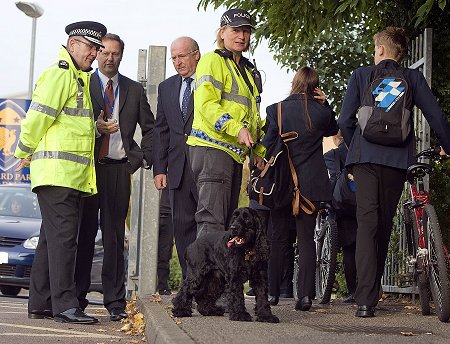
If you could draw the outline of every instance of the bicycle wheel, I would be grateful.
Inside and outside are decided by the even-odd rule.
[[[320,251],[316,253],[318,257],[318,263],[316,267],[316,297],[320,304],[324,304],[330,302],[333,287],[335,280],[335,276],[337,263],[338,241],[338,229],[335,220],[328,216],[320,225],[323,226],[324,234],[322,240],[323,240]]]
[[[426,260],[421,254],[417,255],[419,243],[419,234],[415,214],[413,210],[409,210],[409,215],[411,222],[411,228],[413,236],[413,243],[414,257],[416,257],[415,270],[414,276],[418,287],[419,296],[421,307],[422,315],[430,315],[431,311],[430,306],[431,293],[430,290],[430,284],[426,270],[425,264]]]
[[[423,218],[423,224],[425,240],[425,245],[428,251],[428,269],[427,269],[431,292],[435,307],[436,312],[440,321],[447,322],[450,317],[450,284],[448,272],[448,258],[445,253],[443,241],[437,216],[432,205],[427,205],[424,207]]]

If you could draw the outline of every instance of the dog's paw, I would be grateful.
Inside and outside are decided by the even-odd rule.
[[[178,309],[174,308],[172,311],[173,316],[176,317],[191,317],[192,315],[192,309]]]
[[[279,318],[276,316],[272,314],[269,315],[257,316],[256,321],[261,322],[278,323],[279,323]]]
[[[251,315],[247,312],[243,312],[241,313],[237,313],[231,314],[230,312],[229,319],[229,320],[236,321],[244,321],[251,322],[252,320],[252,319]]]

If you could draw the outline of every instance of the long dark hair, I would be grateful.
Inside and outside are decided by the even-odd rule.
[[[317,72],[313,68],[309,67],[303,67],[299,70],[298,70],[293,79],[291,88],[290,95],[297,94],[302,95],[304,108],[305,123],[308,130],[312,130],[312,122],[309,113],[307,103],[307,99],[310,98],[314,99],[315,90],[319,85],[319,78]]]

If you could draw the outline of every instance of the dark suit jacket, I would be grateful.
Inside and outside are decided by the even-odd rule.
[[[131,174],[143,165],[143,158],[151,167],[152,161],[152,137],[154,122],[154,117],[152,113],[144,90],[141,84],[126,77],[119,73],[119,125],[124,149],[128,158],[127,169]],[[90,88],[95,121],[100,114],[100,110],[104,109],[104,102],[99,80],[96,74],[92,74]],[[141,147],[136,143],[133,137],[136,129],[138,123],[142,133]],[[104,135],[96,139],[95,150],[95,157],[97,161],[100,148]]]
[[[288,97],[282,103],[282,132],[296,131],[299,135],[297,139],[288,142],[289,149],[299,180],[300,192],[311,201],[331,201],[331,189],[323,156],[323,137],[335,135],[338,129],[333,110],[328,106],[324,106],[315,101],[310,97],[307,102],[308,110],[312,124],[312,129],[308,131],[304,117],[304,103],[303,96],[296,94]],[[264,146],[268,147],[272,144],[278,134],[277,113],[277,104],[272,104],[267,109],[267,116],[268,130],[262,142]]]
[[[342,133],[345,141],[349,147],[346,164],[348,165],[366,163],[371,163],[398,168],[405,169],[415,162],[415,137],[412,130],[412,133],[404,144],[397,147],[393,147],[380,145],[369,142],[359,134],[361,130],[357,126],[356,112],[362,103],[365,91],[369,84],[369,78],[374,66],[357,68],[352,74],[350,78],[338,121]],[[443,114],[422,73],[415,69],[408,69],[405,73],[409,87],[412,92],[413,104],[422,110],[425,117],[438,138],[446,153],[450,154],[450,126]],[[383,60],[378,65],[388,68],[392,68],[399,65],[394,60]]]
[[[188,158],[188,153],[186,141],[192,127],[193,117],[193,101],[192,96],[189,103],[187,119],[183,120],[179,102],[179,97],[182,79],[182,77],[177,74],[165,80],[159,84],[158,91],[157,113],[156,117],[154,139],[154,147],[153,172],[154,176],[161,174],[168,174],[168,184],[171,189],[175,189],[179,187],[180,181],[184,171],[184,166],[185,162]]]

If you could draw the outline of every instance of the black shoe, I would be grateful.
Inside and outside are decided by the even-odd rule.
[[[374,314],[375,308],[371,306],[363,305],[362,306],[358,306],[355,316],[360,317],[366,318],[367,317],[374,317]]]
[[[110,313],[110,320],[113,321],[119,321],[128,317],[128,315],[125,311],[125,310],[119,307],[115,308],[113,308],[109,311]]]
[[[97,323],[99,319],[86,315],[80,308],[76,307],[78,308],[71,308],[54,316],[54,320],[58,322],[68,323],[89,324]]]
[[[53,314],[51,310],[32,310],[28,312],[28,318],[32,319],[36,319],[53,318]]]
[[[170,289],[161,289],[157,292],[161,295],[171,295],[172,293]]]
[[[253,289],[251,288],[250,287],[246,293],[247,296],[255,296],[255,293]]]
[[[277,305],[279,301],[279,297],[277,296],[273,296],[269,295],[268,297],[268,301],[271,306],[273,306]]]
[[[304,296],[303,298],[297,301],[295,308],[297,310],[307,311],[311,308],[312,304],[312,301],[310,297],[308,296]]]
[[[355,303],[355,300],[353,294],[349,293],[351,294],[347,294],[349,295],[341,301],[344,303]]]

